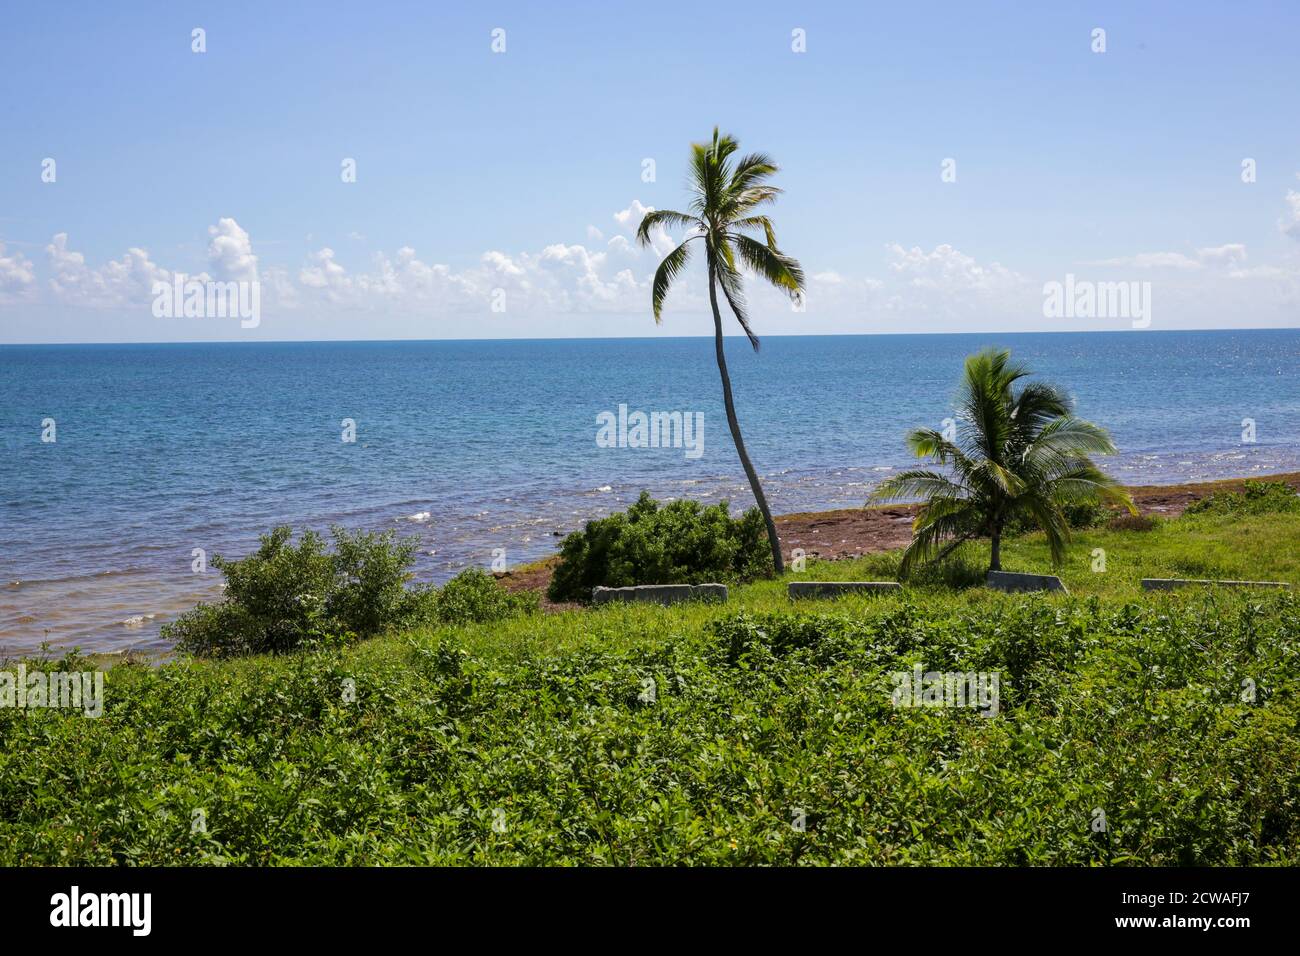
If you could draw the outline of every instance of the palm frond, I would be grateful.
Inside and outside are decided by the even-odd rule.
[[[740,274],[734,267],[734,256],[731,260],[733,265],[728,265],[725,261],[718,263],[717,278],[729,306],[746,335],[753,349],[758,352],[760,348],[760,340],[749,325],[745,298]],[[726,246],[725,240],[721,245]]]
[[[636,239],[641,246],[649,246],[651,242],[650,232],[656,226],[683,228],[699,228],[704,226],[697,217],[671,210],[652,210],[643,217],[636,232]]]
[[[909,433],[905,440],[909,448],[916,457],[927,457],[934,458],[938,464],[945,465],[952,461],[966,458],[964,451],[944,437],[942,433],[932,429],[918,428]]]
[[[743,234],[729,234],[728,238],[734,243],[737,254],[746,265],[758,275],[773,285],[790,293],[802,291],[804,287],[804,276],[802,268],[796,260]]]
[[[730,225],[735,229],[762,229],[768,246],[772,249],[777,249],[774,225],[769,217],[760,215],[742,218],[735,221]]]
[[[964,495],[967,490],[947,477],[937,472],[916,469],[902,472],[881,482],[868,496],[868,503],[896,501],[923,497],[931,499],[950,497],[956,498]]]
[[[672,283],[685,267],[690,257],[689,238],[671,251],[660,263],[655,273],[652,288],[652,308],[656,323],[661,322],[662,307]]]

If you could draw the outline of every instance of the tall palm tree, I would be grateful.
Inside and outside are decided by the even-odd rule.
[[[1072,416],[1072,402],[1060,389],[1048,383],[1029,383],[1015,391],[1014,384],[1031,373],[1022,363],[1011,363],[1009,351],[992,349],[967,357],[958,397],[958,420],[962,427],[961,439],[954,441],[931,429],[915,429],[906,438],[913,453],[950,468],[950,475],[931,470],[908,470],[885,481],[871,495],[872,502],[922,497],[925,501],[914,525],[914,538],[904,554],[901,571],[905,576],[919,557],[941,559],[966,540],[980,535],[991,538],[990,571],[1001,571],[1000,548],[1002,535],[1012,518],[1029,518],[1045,532],[1054,564],[1061,562],[1070,533],[1063,506],[1076,503],[1116,502],[1137,513],[1130,496],[1087,457],[1114,453],[1116,449],[1104,428]]]
[[[715,126],[711,142],[693,144],[689,181],[691,214],[657,209],[643,217],[636,236],[642,246],[650,245],[653,227],[686,228],[688,236],[661,261],[653,280],[652,303],[655,322],[660,323],[662,307],[673,281],[681,274],[691,255],[690,243],[701,239],[705,250],[710,302],[714,318],[716,358],[721,377],[727,421],[738,455],[766,525],[776,573],[784,572],[784,564],[777,532],[757,474],[747,454],[736,414],[724,350],[722,319],[716,291],[720,288],[731,310],[756,352],[761,344],[748,322],[740,266],[792,296],[803,293],[804,277],[799,263],[778,249],[772,220],[755,211],[774,200],[783,191],[767,182],[779,169],[767,155],[755,152],[733,160],[739,144],[729,135],[721,134]],[[748,232],[761,233],[763,241],[752,237]]]

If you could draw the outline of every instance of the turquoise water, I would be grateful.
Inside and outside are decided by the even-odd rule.
[[[45,641],[97,650],[160,649],[159,624],[218,590],[218,573],[193,573],[193,549],[238,556],[273,524],[391,528],[420,538],[420,578],[441,581],[468,564],[488,565],[499,547],[511,565],[552,553],[561,534],[591,518],[626,506],[643,487],[658,496],[752,503],[723,418],[712,339],[660,339],[0,347],[0,653],[30,650]],[[1003,345],[1075,394],[1080,414],[1108,427],[1122,450],[1109,469],[1126,483],[1157,483],[1300,470],[1300,330],[1254,331],[772,337],[756,356],[741,339],[727,340],[734,387],[748,446],[775,512],[858,505],[879,478],[907,462],[901,436],[916,425],[943,426],[964,355],[987,345]],[[703,413],[704,441],[697,458],[685,448],[600,447],[597,415],[632,411]],[[1255,420],[1256,442],[1241,441],[1245,418]],[[343,419],[356,421],[355,442],[343,442]],[[55,421],[55,442],[41,441],[45,418]]]

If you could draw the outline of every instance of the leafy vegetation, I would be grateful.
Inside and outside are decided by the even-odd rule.
[[[105,716],[93,719],[53,710],[0,711],[0,864],[1111,864],[1300,864],[1300,602],[1293,593],[1191,590],[1160,596],[1139,591],[1140,576],[1174,576],[1183,564],[1201,560],[1213,576],[1259,575],[1300,584],[1300,513],[1237,517],[1208,514],[1160,523],[1151,532],[1081,530],[1078,552],[1060,569],[1074,595],[1007,596],[938,576],[893,594],[790,604],[781,578],[738,586],[727,605],[621,606],[423,628],[354,644],[254,659],[115,667],[107,674]],[[1002,705],[996,718],[967,709],[894,708],[889,675],[917,664],[931,670],[1000,672]],[[806,576],[850,579],[896,572],[902,556],[895,553],[810,567]],[[1007,560],[1032,570],[1050,562],[1048,541],[1036,533],[1006,541]],[[974,539],[944,567],[982,567],[991,543]],[[1108,571],[1095,573],[1088,552],[1101,547],[1108,555]],[[1095,832],[1096,810],[1105,812],[1107,830]]]
[[[684,498],[661,506],[644,491],[628,511],[588,522],[583,530],[568,535],[562,543],[559,562],[548,591],[554,601],[588,600],[595,586],[618,587],[645,584],[732,582],[749,580],[772,571],[771,559],[765,547],[762,517],[754,508],[737,519],[730,518],[726,501],[709,507]]]
[[[1227,491],[1216,492],[1192,503],[1187,510],[1188,514],[1253,515],[1286,512],[1300,512],[1300,496],[1292,486],[1285,481],[1275,480],[1247,480],[1241,492]]]
[[[1066,527],[1073,531],[1094,528],[1107,524],[1118,516],[1116,512],[1099,501],[1085,501],[1065,502],[1061,507],[1061,513],[1065,520]],[[1017,513],[1008,520],[1004,530],[1005,534],[1018,534],[1041,530],[1041,527],[1032,514],[1026,511]],[[1122,517],[1135,517],[1125,513]]]
[[[1040,382],[1014,386],[1031,373],[1025,365],[1011,362],[1009,351],[992,349],[967,357],[957,402],[960,435],[952,439],[933,429],[915,429],[906,439],[916,457],[929,457],[952,474],[926,469],[907,470],[883,482],[870,496],[874,502],[920,497],[925,500],[914,526],[914,537],[904,554],[901,572],[906,575],[917,560],[941,560],[966,541],[981,536],[991,539],[989,570],[1001,570],[1001,539],[1006,531],[1032,523],[1044,532],[1055,564],[1063,560],[1070,537],[1071,517],[1066,510],[1084,508],[1084,515],[1105,500],[1136,511],[1128,494],[1087,457],[1114,453],[1114,446],[1104,429],[1073,416],[1070,398],[1056,386]]]
[[[213,563],[225,576],[224,598],[216,604],[201,604],[162,628],[162,636],[175,642],[178,652],[204,657],[228,657],[287,652],[318,644],[344,643],[417,623],[463,623],[498,619],[536,606],[535,598],[509,596],[483,571],[467,570],[439,591],[421,587],[407,589],[415,550],[414,542],[397,540],[391,532],[380,534],[332,529],[333,551],[320,534],[306,530],[294,545],[290,527],[282,526],[263,536],[258,550],[237,561],[214,556]]]
[[[480,569],[470,568],[461,572],[437,591],[429,603],[432,613],[424,619],[424,623],[459,624],[485,623],[503,620],[538,610],[539,598],[535,592],[510,593],[503,589],[492,576]]]

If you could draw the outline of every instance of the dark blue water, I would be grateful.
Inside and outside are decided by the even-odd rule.
[[[77,644],[89,649],[158,648],[157,626],[196,600],[216,594],[219,574],[192,574],[193,549],[238,556],[273,524],[391,528],[420,538],[420,577],[440,581],[468,564],[489,564],[498,547],[511,565],[553,552],[560,533],[628,504],[643,487],[660,497],[729,498],[738,508],[752,503],[725,426],[711,339],[586,340],[0,347],[0,651]],[[1300,469],[1300,330],[939,335],[769,338],[757,356],[740,339],[727,342],[734,386],[749,449],[776,513],[859,504],[879,478],[907,462],[902,436],[916,425],[942,426],[965,355],[987,345],[1003,345],[1076,395],[1080,414],[1108,427],[1122,450],[1109,469],[1126,483],[1160,483]],[[690,459],[682,448],[600,448],[595,417],[622,404],[631,410],[704,412],[704,453]],[[1256,421],[1256,443],[1241,441],[1245,417]],[[42,442],[42,420],[56,421],[56,442]],[[356,442],[341,441],[344,418],[356,421]]]

